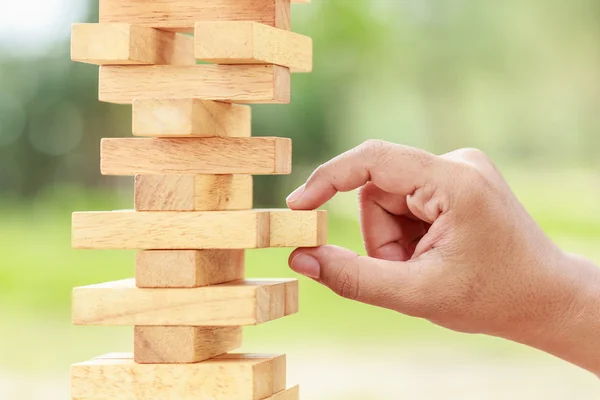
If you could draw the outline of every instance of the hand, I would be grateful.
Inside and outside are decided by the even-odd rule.
[[[600,338],[600,314],[597,323],[581,323],[578,318],[583,309],[600,308],[600,270],[561,251],[543,232],[518,201],[498,171],[486,156],[478,150],[466,149],[439,156],[414,148],[378,141],[370,141],[337,157],[318,168],[306,183],[288,197],[288,207],[298,210],[316,209],[340,191],[344,192],[360,188],[359,195],[362,234],[368,257],[362,257],[349,250],[333,246],[295,250],[290,257],[290,268],[329,287],[341,296],[423,318],[456,331],[499,336],[543,349],[600,374],[600,339],[595,340],[594,359],[582,354],[581,343],[571,343],[580,350],[570,350],[569,341],[585,340],[589,328]],[[578,324],[577,331],[567,334],[568,328]]]

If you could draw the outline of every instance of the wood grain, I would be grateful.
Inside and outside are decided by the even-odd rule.
[[[99,20],[104,23],[109,22],[124,22],[157,28],[191,32],[196,21],[243,21],[247,20],[256,21],[283,29],[290,29],[290,0],[179,0],[175,2],[171,0],[100,0]]]
[[[195,99],[135,99],[133,103],[133,109],[132,128],[134,136],[161,137],[251,137],[251,106]]]
[[[220,64],[274,64],[290,68],[292,72],[312,72],[312,38],[251,21],[212,21],[210,22],[198,22],[195,26],[195,57],[200,60]]]
[[[100,65],[168,65],[191,66],[196,64],[194,53],[194,42],[192,37],[171,32],[166,32],[151,28],[121,23],[109,24],[99,24],[88,23],[84,24],[73,24],[71,34],[71,59],[75,61]]]
[[[74,248],[91,249],[181,250],[192,249],[246,249],[268,247],[316,247],[326,243],[326,211],[256,210],[222,212],[218,211],[200,212],[138,212],[130,211],[74,213],[72,219],[72,244]]]
[[[200,249],[239,249],[268,247],[270,239],[269,229],[270,225],[268,212],[262,211],[195,212],[148,212],[119,211],[115,212],[90,212],[74,213],[72,219],[72,243],[74,248],[103,249],[173,250]]]
[[[312,211],[294,211],[285,209],[275,210],[270,210],[270,247],[314,247],[324,245],[327,240],[327,212],[322,210]]]
[[[254,175],[289,174],[291,170],[291,140],[283,138],[254,137],[250,138],[217,138],[161,139],[131,138],[106,138],[101,140],[101,174],[106,175],[136,175],[203,174],[250,174]]]
[[[251,209],[253,204],[253,180],[251,175],[137,175],[134,184],[134,194],[135,210],[140,211],[213,211],[244,210]]]
[[[279,397],[285,388],[285,355],[226,354],[203,362],[191,364],[136,364],[130,355],[109,355],[71,366],[71,394],[73,400],[138,400],[161,399],[194,400],[202,399],[219,400],[260,400],[268,398],[276,392]],[[288,400],[287,398],[276,397],[272,400]]]
[[[192,288],[213,285],[243,279],[245,270],[245,255],[243,250],[214,250],[182,250],[178,251],[166,250],[151,250],[137,252],[136,259],[135,277],[137,287],[144,288]]]
[[[285,283],[286,286],[285,291],[286,300],[285,298],[285,307],[284,311],[285,315],[292,315],[299,312],[299,284],[297,280],[292,280],[294,281],[289,281]]]
[[[144,364],[173,364],[194,363],[206,360],[221,355],[239,348],[242,342],[242,327],[190,327],[136,326],[134,330],[134,362]]]
[[[101,66],[99,76],[99,101],[122,104],[131,104],[135,99],[170,98],[190,98],[239,103],[289,104],[290,100],[290,69],[274,65],[226,65],[204,64],[205,65],[185,66],[158,65],[152,66]]]
[[[280,318],[285,316],[285,302],[292,297],[286,295],[286,291],[297,290],[297,286],[289,285],[290,279],[237,281],[213,286],[195,288],[159,289],[141,289],[136,287],[133,279],[74,288],[72,298],[72,317],[74,325],[129,325],[152,326],[231,326],[254,325]],[[284,304],[282,307],[275,304]]]

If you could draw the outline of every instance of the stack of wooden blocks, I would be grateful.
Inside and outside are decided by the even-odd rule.
[[[135,279],[76,288],[73,293],[73,323],[80,325],[134,325],[134,354],[109,354],[72,366],[72,399],[83,400],[298,400],[298,387],[286,389],[286,355],[261,355],[229,353],[241,346],[242,326],[259,324],[298,312],[298,285],[296,279],[245,280],[245,249],[272,247],[312,247],[326,243],[326,216],[323,211],[253,210],[252,175],[291,173],[291,140],[282,138],[251,137],[251,114],[250,103],[290,103],[290,71],[309,72],[312,68],[312,39],[290,32],[290,0],[100,0],[100,24],[74,24],[72,32],[72,60],[100,65],[99,99],[106,102],[133,104],[133,135],[144,137],[103,139],[101,146],[101,172],[106,175],[135,175],[135,211],[73,213],[73,247],[87,249],[137,249]]]

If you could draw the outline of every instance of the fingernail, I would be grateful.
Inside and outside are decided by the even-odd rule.
[[[315,258],[311,256],[307,255],[303,253],[299,253],[291,260],[290,267],[296,272],[311,278],[318,279],[320,276],[320,265],[319,261]]]
[[[293,203],[297,201],[302,195],[304,191],[305,187],[305,185],[302,185],[289,195],[286,200],[288,204],[289,203]]]

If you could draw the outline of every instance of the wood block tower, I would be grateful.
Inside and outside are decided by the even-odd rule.
[[[71,366],[72,400],[298,400],[298,387],[287,388],[285,355],[232,354],[242,343],[242,326],[262,323],[298,312],[298,281],[291,279],[245,280],[245,249],[272,247],[312,247],[326,243],[326,216],[324,211],[254,210],[252,175],[291,173],[291,140],[283,138],[251,137],[251,103],[290,103],[290,72],[310,72],[312,68],[312,39],[290,32],[290,0],[100,0],[100,23],[73,25],[71,54],[73,60],[100,65],[99,100],[133,105],[133,138],[102,139],[101,147],[101,172],[105,175],[135,175],[135,211],[73,213],[73,247],[83,249],[136,249],[137,253],[135,279],[76,288],[73,292],[73,323],[80,325],[134,325],[134,354],[109,354]]]

